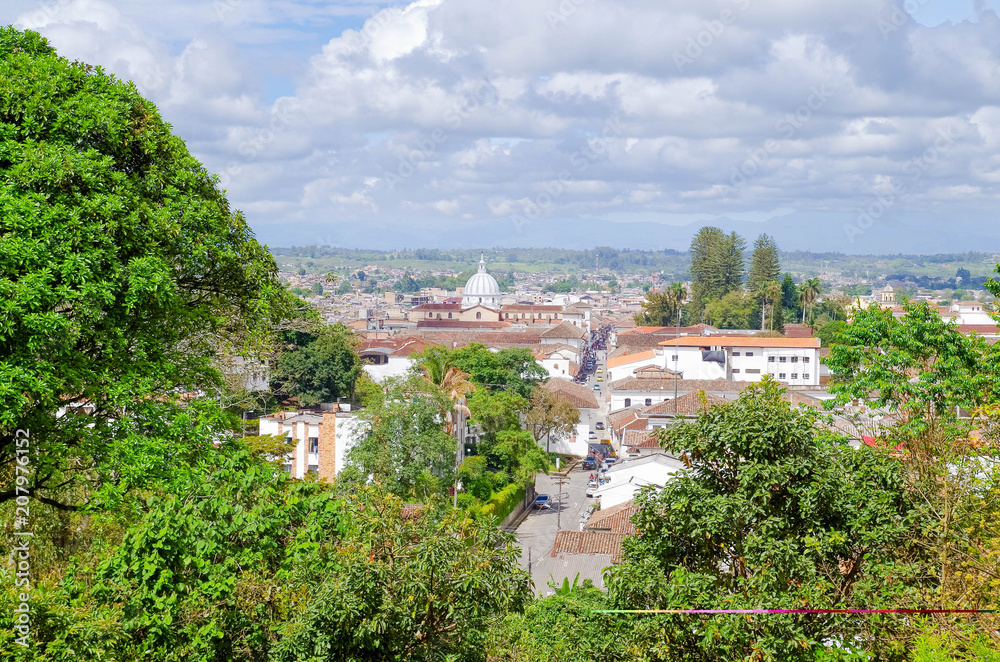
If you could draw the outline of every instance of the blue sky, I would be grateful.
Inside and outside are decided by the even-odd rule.
[[[532,228],[574,221],[653,222],[667,227],[721,217],[756,222],[795,212],[859,215],[882,206],[895,215],[933,213],[957,217],[993,212],[1000,196],[1000,23],[995,0],[599,0],[418,0],[407,2],[292,0],[5,0],[0,20],[42,32],[64,56],[97,64],[136,84],[208,168],[219,174],[231,200],[268,241],[301,244],[369,234],[384,245],[416,224],[456,232],[489,226],[532,243]]]

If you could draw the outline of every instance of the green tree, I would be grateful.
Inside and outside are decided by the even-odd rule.
[[[813,305],[821,293],[821,286],[818,278],[807,279],[800,287],[799,301],[802,308],[803,322],[804,324],[807,309]]]
[[[324,293],[324,289],[322,283],[316,282],[311,286],[310,290],[313,295],[320,296]]]
[[[368,428],[367,434],[355,443],[347,455],[347,463],[355,467],[364,475],[370,475],[389,492],[405,497],[425,499],[452,484],[454,480],[457,446],[456,439],[444,430],[446,418],[453,405],[448,397],[422,377],[412,376],[405,379],[387,380],[383,384],[384,392],[373,394],[361,415]],[[434,484],[430,484],[420,475],[427,471]]]
[[[782,291],[782,306],[786,312],[785,319],[797,320],[800,316],[800,306],[798,298],[798,290],[790,274],[786,273],[781,283]]]
[[[572,403],[559,393],[550,391],[544,387],[535,389],[530,398],[530,405],[524,415],[523,420],[525,428],[539,444],[543,439],[548,440],[552,434],[567,435],[572,434],[580,420],[580,412]]]
[[[726,236],[720,229],[713,227],[702,227],[692,240],[690,273],[692,277],[692,318],[699,319],[706,304],[720,299],[729,293],[741,289],[744,266],[743,252],[746,246],[744,239],[735,233]]]
[[[768,378],[748,388],[737,401],[708,409],[692,424],[675,424],[659,432],[662,445],[685,460],[691,468],[676,474],[661,491],[644,490],[639,494],[634,522],[643,535],[625,540],[625,563],[612,569],[608,581],[612,603],[622,609],[702,608],[707,609],[787,609],[817,605],[827,608],[870,608],[874,605],[914,604],[922,578],[918,555],[907,547],[914,513],[899,462],[869,448],[852,449],[846,442],[819,431],[816,410],[793,408],[782,399],[778,384]],[[830,656],[861,647],[883,660],[901,652],[892,621],[833,616],[818,619],[808,615],[771,615],[767,618],[666,616],[659,619],[659,636],[646,642],[664,659],[754,659],[815,660],[820,653]]]
[[[748,274],[747,289],[752,292],[760,291],[765,285],[778,281],[780,273],[780,259],[777,245],[773,238],[765,234],[761,234],[755,241]]]
[[[480,343],[473,343],[452,351],[452,364],[470,375],[470,381],[477,385],[482,385],[492,390],[510,389],[523,397],[529,397],[535,385],[548,376],[547,372],[537,361],[528,348],[506,348],[494,353]]]
[[[705,307],[704,315],[706,322],[722,329],[750,329],[755,314],[759,313],[757,302],[753,297],[743,291],[735,291],[727,294],[719,300],[711,302]]]
[[[468,397],[468,406],[471,413],[471,421],[479,426],[485,440],[489,443],[496,442],[498,433],[504,430],[517,430],[521,428],[521,418],[529,407],[529,401],[516,392],[508,390],[501,390],[494,392],[484,389],[479,389]]]
[[[357,336],[345,326],[339,324],[332,327],[324,327],[315,334],[300,334],[302,344],[282,353],[278,359],[275,381],[279,389],[296,398],[300,404],[308,406],[323,402],[334,402],[341,397],[353,398],[355,384],[362,371],[361,362],[356,351],[358,344]]]
[[[679,324],[681,320],[683,303],[687,294],[685,287],[682,283],[676,282],[666,288],[664,292],[648,292],[642,305],[642,312],[634,316],[636,324],[644,326],[667,326]]]
[[[79,495],[94,495],[93,488],[113,482],[123,455],[131,455],[132,436],[144,436],[151,416],[171,416],[182,409],[174,394],[195,389],[217,389],[222,380],[212,358],[221,353],[258,357],[269,345],[272,327],[293,308],[278,282],[274,258],[256,242],[242,214],[230,208],[216,181],[169,130],[154,105],[140,96],[134,87],[86,64],[65,61],[39,34],[0,27],[0,271],[4,323],[0,332],[0,467],[10,472],[16,457],[16,429],[32,432],[33,468],[27,489],[37,501],[53,503],[55,486],[88,485]],[[14,483],[5,483],[0,502],[15,497]],[[89,416],[58,416],[61,407]],[[151,471],[145,477],[153,482],[164,477]],[[69,509],[80,503],[58,503]]]

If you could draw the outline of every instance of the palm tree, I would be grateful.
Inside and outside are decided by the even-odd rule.
[[[813,305],[821,293],[821,284],[819,278],[812,278],[805,281],[800,287],[799,296],[799,300],[803,310],[803,316],[802,320],[804,325],[807,306]]]
[[[769,328],[773,331],[774,307],[777,302],[781,300],[783,294],[781,284],[777,281],[771,281],[761,286],[760,293],[764,304],[770,303],[771,309],[771,315],[769,319]],[[762,307],[762,329],[764,329],[764,313]]]
[[[681,308],[687,296],[687,292],[683,284],[679,282],[673,282],[665,291],[675,319],[675,324],[680,325]]]

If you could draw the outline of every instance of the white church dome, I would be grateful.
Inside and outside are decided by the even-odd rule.
[[[479,264],[478,272],[471,277],[465,287],[463,294],[463,307],[467,308],[477,305],[483,305],[491,308],[498,309],[500,304],[500,288],[497,280],[486,271],[485,259],[483,255]]]

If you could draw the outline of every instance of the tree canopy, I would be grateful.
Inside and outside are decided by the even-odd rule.
[[[8,467],[14,458],[14,430],[30,429],[38,452],[30,490],[38,499],[54,499],[48,488],[81,480],[104,482],[120,444],[145,424],[142,410],[166,409],[175,393],[218,385],[220,375],[212,360],[219,352],[251,353],[262,346],[274,321],[284,316],[290,304],[276,279],[276,265],[268,251],[255,241],[243,215],[230,207],[217,182],[170,131],[153,104],[140,96],[135,87],[82,63],[69,63],[36,33],[0,27],[0,286],[3,323],[0,329],[0,463]],[[90,410],[86,426],[76,417],[56,416],[61,408]]]

